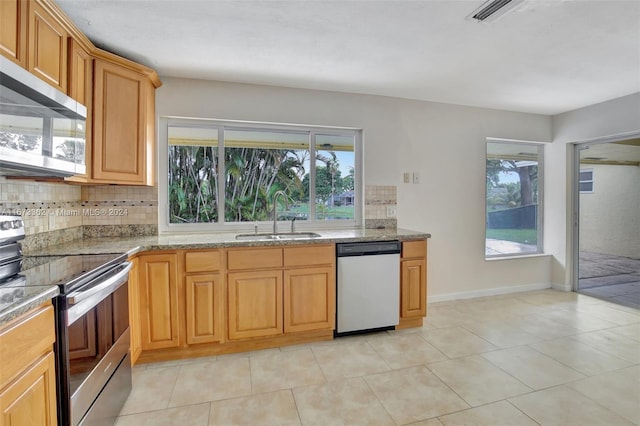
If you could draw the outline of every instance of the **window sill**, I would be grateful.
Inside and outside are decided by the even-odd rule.
[[[542,257],[552,256],[551,254],[543,253],[533,253],[531,254],[519,254],[509,255],[490,257],[485,257],[485,261],[497,261],[515,259],[531,258]]]

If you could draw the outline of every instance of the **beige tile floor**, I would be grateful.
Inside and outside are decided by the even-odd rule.
[[[439,425],[640,425],[640,311],[579,294],[546,290],[477,299],[431,304],[423,328],[341,338],[333,341],[279,348],[255,352],[142,365],[134,367],[133,389],[116,425],[168,425],[191,426],[220,425]]]

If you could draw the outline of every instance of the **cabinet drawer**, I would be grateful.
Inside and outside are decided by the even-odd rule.
[[[43,354],[52,350],[52,346],[55,341],[54,316],[53,305],[48,305],[37,309],[26,314],[15,322],[11,323],[0,331],[0,358],[2,365],[0,369],[0,389],[20,372]]]
[[[402,243],[402,258],[422,258],[426,257],[427,251],[427,245],[426,240],[421,240],[419,241],[408,241]]]
[[[185,270],[187,273],[208,272],[214,272],[219,270],[221,265],[220,250],[208,250],[206,251],[191,251],[185,253]]]
[[[255,269],[278,267],[283,267],[283,254],[281,248],[251,248],[253,249],[231,250],[227,251],[227,268],[230,270]]]
[[[312,245],[310,246],[284,247],[284,267],[300,266],[319,265],[334,264],[336,255],[334,245]]]

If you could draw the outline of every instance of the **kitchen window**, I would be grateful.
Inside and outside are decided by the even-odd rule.
[[[542,253],[542,218],[543,146],[538,143],[526,143],[517,141],[489,140],[487,144],[486,159],[486,204],[485,219],[486,223],[485,246],[485,254],[486,258]]]
[[[264,232],[273,221],[273,200],[276,192],[284,190],[288,202],[277,205],[278,221],[295,221],[299,227],[357,226],[362,223],[361,133],[358,129],[280,125],[265,123],[224,122],[215,120],[172,118],[161,118],[160,133],[163,148],[160,157],[161,168],[168,170],[165,176],[160,176],[160,208],[161,232],[235,229],[243,227],[253,230],[256,224]],[[288,229],[283,224],[279,229]]]

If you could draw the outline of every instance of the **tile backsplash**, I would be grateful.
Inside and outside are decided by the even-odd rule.
[[[76,213],[80,208],[81,187],[77,186],[43,182],[38,182],[8,179],[0,176],[0,214],[16,214],[22,216],[25,224],[25,230],[28,235],[82,226],[83,217]]]
[[[26,237],[22,244],[25,252],[89,236],[157,235],[157,187],[111,186],[83,186],[23,180],[13,180],[0,176],[0,214],[16,214],[22,216],[25,223]]]
[[[389,185],[365,185],[365,199],[364,216],[366,228],[397,228],[397,220],[394,213],[393,217],[388,217],[388,206],[394,210],[397,209],[397,187]]]
[[[88,186],[82,187],[81,196],[81,205],[89,214],[83,215],[83,225],[157,225],[158,219],[157,211],[158,197],[157,187],[117,186]]]
[[[85,237],[156,235],[158,231],[158,191],[156,187],[120,186],[107,185],[101,186],[83,186],[23,180],[13,180],[0,176],[0,214],[17,214],[23,217],[27,236],[23,242],[25,252],[40,249],[47,246],[71,241]],[[394,228],[398,225],[395,217],[388,217],[388,207],[397,208],[397,186],[381,185],[366,185],[365,190],[365,206],[364,210],[365,228]]]

